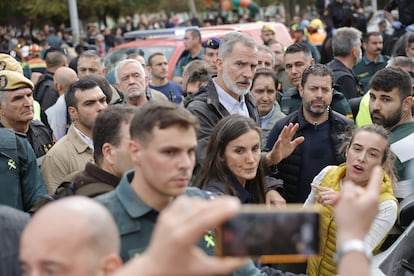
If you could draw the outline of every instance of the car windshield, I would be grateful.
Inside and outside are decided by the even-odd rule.
[[[141,46],[143,47],[129,48],[124,48],[115,50],[109,53],[104,59],[104,63],[108,71],[115,67],[118,62],[126,58],[126,53],[130,50],[139,49],[143,51],[145,59],[147,60],[150,55],[154,53],[159,52],[163,53],[166,57],[168,61],[170,60],[171,56],[174,52],[176,47],[172,46]]]

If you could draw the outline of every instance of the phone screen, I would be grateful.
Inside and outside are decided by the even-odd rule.
[[[249,206],[234,218],[226,222],[218,229],[216,238],[217,240],[216,245],[217,255],[222,256],[243,256],[260,257],[263,263],[286,262],[302,262],[310,256],[319,254],[320,248],[320,212],[316,209],[306,210],[302,208],[270,209],[267,207],[256,207],[252,208]]]

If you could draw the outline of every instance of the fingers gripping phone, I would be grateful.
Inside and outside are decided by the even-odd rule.
[[[219,227],[216,234],[216,255],[221,256],[238,256],[236,257],[249,256],[255,258],[259,258],[262,263],[285,263],[304,262],[310,256],[320,254],[320,211],[315,207],[305,208],[301,205],[294,205],[279,209],[270,208],[264,205],[247,205],[242,207],[241,212],[236,216]]]

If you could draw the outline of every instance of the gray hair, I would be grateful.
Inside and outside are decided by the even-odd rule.
[[[1,107],[5,107],[6,105],[6,91],[1,91],[0,89],[0,105]]]
[[[88,50],[83,52],[82,52],[80,56],[79,55],[79,60],[80,58],[93,59],[97,59],[99,61],[99,65],[101,69],[105,67],[104,61],[103,60],[95,50]]]
[[[246,34],[239,32],[231,32],[226,34],[222,40],[220,45],[219,47],[218,56],[223,59],[229,56],[232,52],[235,44],[238,43],[242,43],[243,45],[248,47],[254,49],[254,51],[257,51],[257,45],[254,39],[249,36]]]
[[[352,27],[343,27],[338,29],[333,37],[332,42],[333,55],[336,56],[344,57],[348,56],[351,52],[352,48],[357,46],[360,45],[361,41],[362,33],[358,30]]]
[[[396,57],[392,57],[388,62],[387,67],[389,66],[394,67],[403,67],[410,68],[410,70],[414,70],[414,61],[412,58],[405,56],[394,56]]]
[[[275,62],[275,57],[273,51],[271,51],[269,47],[265,45],[258,45],[257,47],[259,52],[265,52],[271,55],[272,59],[272,67],[274,66]]]
[[[115,79],[116,83],[119,83],[120,79],[119,75],[119,71],[127,65],[133,63],[131,64],[135,64],[139,67],[143,74],[144,78],[145,78],[146,73],[145,70],[141,64],[137,60],[133,59],[126,59],[121,61],[116,65],[115,70]]]

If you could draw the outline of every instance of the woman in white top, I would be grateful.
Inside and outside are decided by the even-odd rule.
[[[373,251],[379,247],[396,221],[397,215],[397,201],[393,194],[392,183],[390,179],[394,179],[392,163],[390,159],[390,144],[388,138],[388,133],[383,127],[376,125],[370,125],[355,129],[350,141],[345,147],[346,162],[338,166],[329,166],[323,169],[313,180],[311,192],[306,200],[305,205],[317,204],[322,205],[322,256],[311,258],[308,262],[308,275],[337,275],[336,266],[334,260],[334,256],[336,249],[336,227],[333,214],[333,208],[332,203],[335,202],[340,193],[343,182],[348,180],[363,188],[367,186],[372,171],[375,166],[380,165],[383,167],[383,173],[379,204],[379,211],[371,226],[370,230],[364,239],[369,249]]]

